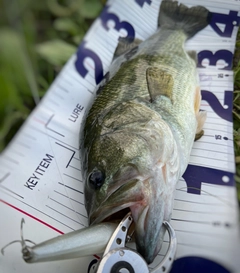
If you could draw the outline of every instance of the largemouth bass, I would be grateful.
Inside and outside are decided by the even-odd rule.
[[[131,210],[135,225],[135,235],[137,250],[149,264],[153,261],[161,247],[165,230],[163,221],[170,221],[176,184],[188,165],[191,150],[196,134],[199,135],[206,117],[205,112],[199,111],[201,96],[196,68],[196,52],[187,52],[184,48],[185,41],[207,26],[209,21],[209,13],[207,9],[201,6],[189,8],[182,4],[166,0],[161,3],[158,22],[159,30],[145,41],[135,40],[131,43],[127,40],[122,39],[117,47],[114,60],[110,68],[104,84],[98,90],[98,94],[87,115],[82,137],[84,144],[82,148],[82,166],[85,183],[85,203],[90,225],[106,221],[122,218],[121,213]]]

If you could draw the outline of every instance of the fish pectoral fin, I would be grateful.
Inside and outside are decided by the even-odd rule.
[[[195,92],[194,103],[194,110],[197,117],[198,114],[200,109],[201,99],[202,98],[201,95],[201,91],[200,86],[196,86]]]
[[[196,117],[197,119],[197,124],[198,122],[196,133],[194,142],[195,141],[196,141],[200,139],[204,134],[204,132],[203,127],[206,120],[207,114],[207,112],[205,111],[199,111]]]
[[[191,59],[193,59],[197,66],[198,62],[198,58],[197,53],[195,50],[190,50],[188,51],[187,52],[187,53]]]
[[[171,101],[172,99],[172,94],[174,82],[174,80],[171,74],[170,74],[164,70],[157,67],[151,67],[146,70],[146,77],[147,81],[148,91],[150,95],[150,102],[153,102],[156,98],[156,97],[161,95],[170,98]]]
[[[195,137],[195,141],[199,140],[204,134],[203,127],[206,120],[207,114],[207,112],[206,111],[202,111],[200,110],[201,96],[201,91],[199,86],[197,86],[195,92],[194,106],[194,110],[196,115],[197,123],[197,127]]]
[[[113,60],[122,55],[125,54],[125,58],[128,60],[129,59],[136,53],[138,49],[138,45],[142,42],[142,40],[135,38],[133,42],[129,42],[129,40],[128,38],[124,38],[120,37],[119,40],[119,42],[114,53]]]

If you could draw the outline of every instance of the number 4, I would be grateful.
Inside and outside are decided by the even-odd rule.
[[[223,14],[215,13],[211,13],[211,20],[210,24],[211,26],[218,35],[222,37],[227,37],[231,38],[234,27],[239,25],[240,18],[237,11],[230,11],[229,14]],[[225,26],[224,30],[221,30],[217,24],[221,24],[225,25]]]

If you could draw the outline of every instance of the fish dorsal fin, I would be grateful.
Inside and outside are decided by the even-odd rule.
[[[126,55],[126,58],[127,60],[131,58],[131,56],[135,54],[136,53],[138,49],[138,45],[143,41],[141,40],[136,38],[131,42],[126,38],[121,38],[120,36],[119,41],[119,42],[114,53],[113,59],[115,59],[120,56],[124,54]]]
[[[186,52],[188,53],[188,54],[191,59],[193,59],[197,66],[198,62],[198,58],[197,53],[195,50],[190,50]]]
[[[150,95],[150,101],[153,102],[156,98],[156,97],[161,95],[170,98],[171,101],[172,99],[172,94],[174,82],[172,75],[170,74],[166,71],[160,68],[156,67],[151,67],[146,70],[146,76],[148,88],[148,91]]]

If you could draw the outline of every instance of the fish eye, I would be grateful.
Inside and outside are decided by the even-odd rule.
[[[99,170],[95,170],[97,169],[93,170],[90,174],[88,178],[88,182],[90,187],[96,190],[101,188],[100,187],[103,185],[105,178],[105,177],[104,173]]]

